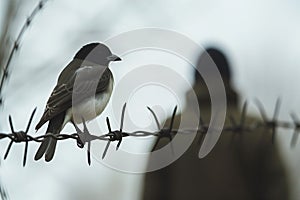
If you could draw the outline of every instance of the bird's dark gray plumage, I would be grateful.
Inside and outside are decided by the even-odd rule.
[[[100,114],[106,105],[111,93],[113,80],[113,76],[108,67],[109,62],[122,60],[120,58],[112,54],[108,47],[100,43],[90,43],[90,44],[83,46],[76,54],[74,58],[65,68],[61,73],[59,77],[56,85],[49,98],[44,112],[39,122],[36,126],[36,130],[42,127],[45,123],[49,121],[48,127],[46,133],[50,133],[55,135],[59,134],[67,121],[74,121],[72,111],[72,107],[80,106],[90,99],[100,95],[108,93],[106,96],[106,101],[100,98],[100,104],[102,107],[97,114]],[[45,153],[45,161],[51,161],[55,151],[57,140],[50,138],[45,138],[41,144],[35,156],[35,160],[40,159]]]

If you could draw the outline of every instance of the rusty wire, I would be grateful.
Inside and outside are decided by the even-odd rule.
[[[47,133],[47,134],[34,137],[28,134],[36,109],[33,110],[30,117],[25,131],[15,131],[12,118],[13,117],[9,116],[9,123],[11,131],[10,133],[0,133],[0,140],[5,139],[9,139],[10,141],[7,147],[4,158],[5,159],[7,158],[13,143],[25,143],[23,158],[23,166],[25,166],[27,157],[28,145],[29,142],[41,142],[47,138],[50,137],[56,140],[64,140],[71,139],[76,140],[78,148],[83,148],[87,143],[87,161],[90,166],[91,162],[91,141],[97,140],[108,141],[102,154],[102,159],[104,159],[106,155],[111,142],[117,142],[116,150],[118,150],[122,142],[124,137],[138,137],[153,136],[158,137],[154,146],[154,149],[161,138],[168,138],[171,143],[173,137],[178,133],[183,134],[191,133],[191,131],[195,131],[199,134],[205,135],[208,129],[208,125],[204,123],[202,119],[200,119],[198,130],[186,130],[188,129],[180,130],[174,128],[174,121],[176,114],[177,106],[174,108],[169,127],[161,127],[158,119],[154,111],[149,107],[147,107],[151,114],[152,114],[157,127],[157,131],[151,132],[143,130],[140,130],[132,132],[127,132],[123,130],[125,110],[126,110],[126,104],[124,104],[121,115],[120,124],[120,128],[114,131],[111,127],[109,117],[106,118],[108,133],[100,135],[92,134],[87,128],[85,120],[82,117],[83,129],[82,131],[74,122],[73,124],[77,132],[70,134],[63,134],[55,135]],[[276,101],[275,111],[273,116],[270,120],[267,116],[262,103],[257,100],[255,100],[261,114],[263,121],[258,121],[252,124],[245,125],[245,121],[247,114],[247,102],[244,103],[240,118],[238,123],[233,117],[229,116],[231,123],[230,125],[224,127],[222,131],[234,133],[233,137],[238,134],[255,131],[259,128],[263,128],[271,131],[272,135],[276,135],[276,128],[286,128],[294,130],[293,136],[291,142],[291,147],[295,146],[300,130],[300,121],[295,113],[291,114],[292,121],[290,122],[278,121],[277,116],[279,115],[280,99]],[[274,136],[273,136],[270,142],[274,142]],[[174,147],[171,144],[172,152]]]

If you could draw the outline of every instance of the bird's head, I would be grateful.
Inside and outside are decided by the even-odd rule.
[[[121,58],[113,54],[107,46],[101,43],[91,43],[86,45],[85,45],[78,51],[74,57],[74,59],[78,59],[85,60],[96,63],[101,65],[108,66],[109,62],[116,61],[121,61]]]

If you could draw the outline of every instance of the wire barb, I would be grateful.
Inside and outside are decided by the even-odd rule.
[[[233,133],[231,142],[232,141],[233,143],[235,135],[238,134],[242,136],[245,131],[247,131],[246,126],[245,128],[245,123],[247,112],[247,101],[245,101],[243,105],[242,111],[241,114],[239,123],[237,123],[233,117],[234,116],[229,116],[230,120],[232,124],[232,131]]]
[[[25,146],[23,160],[23,168],[26,164],[28,148],[28,141],[27,134],[29,130],[33,118],[37,108],[35,108],[32,113],[31,115],[25,131],[20,131],[16,132],[14,129],[13,123],[11,115],[9,115],[9,122],[11,131],[10,138],[11,140],[7,148],[6,152],[4,156],[4,160],[7,158],[13,143],[18,143],[25,142]]]
[[[156,115],[153,110],[149,107],[147,105],[147,109],[150,111],[154,118],[156,125],[159,131],[161,129],[160,124]]]
[[[159,128],[158,134],[157,132],[156,136],[158,137],[152,149],[153,152],[156,148],[159,142],[162,138],[168,138],[169,140],[172,153],[174,156],[174,149],[172,141],[172,132],[175,119],[177,108],[177,106],[175,106],[171,119],[170,125],[168,129],[160,129],[160,127],[161,126],[157,125]],[[152,109],[148,107],[148,109],[152,114],[157,124],[158,124],[158,119],[156,115]]]
[[[107,141],[105,148],[102,154],[102,159],[104,159],[112,142],[117,141],[116,150],[118,150],[123,140],[123,138],[128,136],[135,137],[142,137],[153,136],[157,137],[156,142],[152,150],[153,152],[155,150],[159,142],[162,138],[166,138],[170,141],[171,150],[174,156],[174,149],[172,139],[175,134],[187,134],[196,131],[202,135],[199,143],[201,144],[203,137],[207,133],[209,125],[205,123],[201,117],[199,120],[199,126],[197,130],[179,130],[174,128],[175,124],[176,116],[177,106],[175,106],[172,115],[169,126],[165,128],[161,128],[158,117],[150,107],[146,107],[153,116],[158,131],[151,132],[140,130],[129,133],[123,130],[124,126],[126,107],[126,103],[122,106],[122,111],[120,119],[120,126],[119,130],[112,130],[109,118],[106,118],[108,133],[100,135],[100,136],[93,134],[89,131],[84,118],[80,119],[83,125],[83,131],[72,121],[76,132],[71,134],[61,134],[57,135],[49,134],[42,135],[35,137],[28,135],[29,130],[36,112],[36,107],[32,112],[27,125],[25,131],[16,131],[14,126],[13,119],[10,114],[8,118],[10,130],[10,133],[0,133],[0,140],[6,138],[10,140],[4,155],[4,159],[6,159],[12,147],[13,143],[25,143],[23,159],[23,166],[27,165],[26,164],[29,142],[37,142],[39,143],[50,137],[56,140],[63,140],[72,139],[76,141],[79,148],[83,148],[87,143],[87,161],[88,165],[91,165],[91,147],[92,149],[91,141],[98,140]],[[235,119],[233,116],[229,116],[229,120],[231,121],[230,125],[223,128],[222,132],[230,132],[234,135],[238,134],[243,135],[247,132],[252,132],[259,128],[264,128],[272,131],[273,135],[278,127],[283,128],[293,129],[294,133],[291,142],[291,147],[294,147],[297,141],[300,130],[300,121],[295,113],[291,113],[292,123],[286,122],[278,121],[279,110],[280,104],[280,100],[277,99],[274,112],[271,120],[268,119],[263,106],[260,102],[256,101],[258,107],[263,119],[263,123],[256,122],[248,125],[245,123],[247,114],[247,102],[244,103],[241,114],[239,119]],[[210,126],[214,127],[214,122],[217,118],[213,118],[212,125]],[[215,131],[213,128],[211,131]]]
[[[103,136],[107,136],[109,137],[109,141],[108,141],[106,146],[102,155],[102,159],[104,159],[108,150],[109,147],[112,141],[118,141],[116,148],[116,150],[118,150],[120,146],[123,139],[123,137],[125,137],[129,136],[129,134],[124,132],[123,131],[124,117],[125,119],[126,102],[123,106],[121,115],[120,128],[119,130],[113,131],[112,131],[109,119],[107,116],[106,121],[109,132],[105,135]]]
[[[297,142],[299,134],[300,128],[300,123],[299,119],[295,113],[291,113],[291,117],[294,123],[294,131],[291,141],[290,145],[292,149],[293,148],[294,148]]]
[[[279,98],[277,98],[275,106],[274,115],[273,113],[273,117],[270,121],[267,117],[266,112],[264,108],[262,103],[257,99],[255,100],[259,110],[263,119],[264,125],[266,129],[270,129],[272,133],[272,144],[274,144],[275,143],[276,129],[279,125],[278,122],[277,118],[278,120],[279,111],[281,103],[281,99]]]

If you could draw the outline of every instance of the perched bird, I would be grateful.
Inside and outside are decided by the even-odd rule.
[[[73,59],[63,70],[59,76],[57,83],[48,100],[43,115],[35,128],[37,130],[41,128],[46,122],[49,122],[46,134],[51,134],[58,135],[67,122],[77,123],[81,117],[85,120],[90,120],[100,115],[106,106],[110,98],[113,87],[113,76],[108,66],[111,61],[119,61],[122,59],[111,53],[110,49],[105,45],[100,43],[91,43],[82,47],[76,54]],[[38,160],[45,154],[45,161],[51,161],[54,155],[57,141],[50,137],[44,139],[37,152],[34,159]]]

